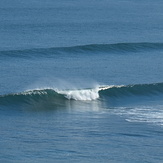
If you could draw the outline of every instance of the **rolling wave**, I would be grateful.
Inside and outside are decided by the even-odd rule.
[[[100,91],[100,95],[112,97],[130,96],[132,95],[137,96],[143,96],[158,95],[158,94],[163,93],[163,83],[155,83],[153,84],[137,84],[133,85],[119,86],[115,86],[111,87],[108,89],[101,92]]]
[[[147,96],[158,95],[163,93],[163,83],[157,83],[153,84],[146,84],[126,85],[122,85],[100,86],[96,88],[79,89],[69,90],[46,89],[36,89],[22,92],[18,93],[8,94],[4,95],[0,95],[0,105],[12,104],[23,103],[30,104],[33,102],[40,102],[40,101],[57,103],[59,104],[68,100],[74,100],[79,101],[77,100],[84,101],[90,101],[100,99],[107,97],[115,97],[132,96],[130,95],[139,96]]]
[[[39,57],[37,56],[42,57],[40,56],[52,57],[56,54],[71,53],[71,54],[84,53],[97,53],[101,52],[110,53],[117,53],[136,52],[144,51],[159,50],[163,50],[163,43],[151,43],[144,42],[140,43],[125,43],[107,44],[96,44],[84,45],[68,47],[63,47],[45,48],[37,48],[21,50],[12,50],[0,51],[0,57],[4,56],[15,57]]]

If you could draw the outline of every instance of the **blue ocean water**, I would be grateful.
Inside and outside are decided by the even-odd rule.
[[[163,2],[159,0],[154,1],[150,0],[146,1],[126,0],[100,0],[102,1],[92,0],[83,1],[65,0],[58,1],[54,0],[49,0],[45,1],[41,0],[14,0],[1,0],[0,3],[0,148],[0,162],[116,162],[131,162],[135,163],[140,162],[152,162],[159,163],[163,162],[163,65]]]

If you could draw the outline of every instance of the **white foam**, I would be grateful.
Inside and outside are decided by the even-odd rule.
[[[116,86],[112,85],[110,86],[96,86],[96,88],[88,89],[82,89],[66,90],[57,90],[55,89],[56,92],[62,94],[64,94],[67,99],[82,100],[84,101],[89,100],[89,101],[98,99],[99,97],[99,91],[108,89]]]
[[[99,98],[99,92],[98,94],[99,89],[97,88],[93,89],[89,89],[73,90],[67,90],[57,91],[58,93],[63,94],[64,94],[67,99],[82,100],[95,100]]]

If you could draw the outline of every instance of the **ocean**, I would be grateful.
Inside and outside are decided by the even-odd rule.
[[[0,162],[4,163],[33,162],[31,163],[43,162],[73,162],[88,163],[92,162],[123,163],[163,163],[163,11],[163,2],[160,0],[153,1],[153,0],[76,0],[27,0],[1,0],[0,3]]]

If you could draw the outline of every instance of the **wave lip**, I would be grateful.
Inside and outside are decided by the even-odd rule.
[[[100,95],[104,96],[115,97],[130,96],[130,95],[141,96],[145,96],[156,95],[161,93],[162,95],[163,91],[163,83],[154,83],[152,84],[143,84],[127,85],[111,86],[110,88],[103,90],[100,91]]]
[[[3,95],[0,96],[0,105],[13,104],[29,104],[37,102],[41,102],[43,101],[48,103],[49,102],[59,100],[61,101],[65,99],[64,96],[61,95],[54,91],[55,90],[49,89],[38,89],[34,90],[30,90],[18,93],[9,94]]]

